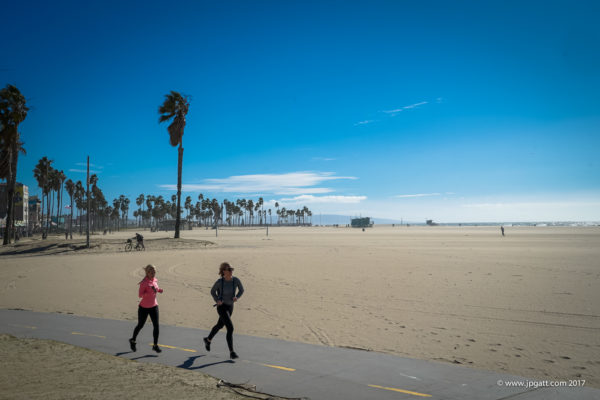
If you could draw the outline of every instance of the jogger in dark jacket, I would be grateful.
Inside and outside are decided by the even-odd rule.
[[[230,358],[235,359],[239,357],[235,352],[233,346],[233,334],[234,328],[231,319],[234,303],[241,297],[244,292],[243,286],[241,282],[237,277],[233,277],[233,269],[229,263],[225,262],[220,265],[219,272],[221,278],[216,281],[211,290],[211,295],[215,301],[219,318],[218,322],[212,329],[208,337],[203,338],[207,352],[210,351],[210,345],[213,338],[221,328],[226,327],[227,331],[226,338],[230,353]]]

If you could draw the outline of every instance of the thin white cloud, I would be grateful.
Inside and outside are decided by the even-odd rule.
[[[428,104],[428,102],[426,101],[422,102],[421,102],[407,106],[403,107],[405,109],[412,109],[422,105]]]
[[[283,198],[277,201],[282,205],[290,204],[353,204],[360,203],[368,198],[365,196],[321,196],[305,195],[302,195],[291,198]]]
[[[363,120],[365,121],[361,121],[354,124],[356,126],[369,124],[375,122],[375,120]]]
[[[319,161],[333,161],[337,160],[336,158],[320,157],[313,157],[312,160]]]
[[[333,191],[332,189],[319,187],[314,187],[325,182],[344,179],[357,179],[356,177],[336,176],[331,172],[293,172],[282,174],[264,174],[233,176],[222,179],[205,179],[204,183],[196,184],[186,184],[182,186],[182,191],[201,191],[235,193],[256,193],[287,194],[328,193]],[[159,185],[162,189],[172,190],[176,190],[176,185],[170,184]]]
[[[429,103],[426,101],[422,101],[424,102],[421,102],[402,107],[397,109],[384,111],[383,112],[387,114],[392,114],[392,116],[405,110],[407,110],[415,108]]]
[[[90,163],[89,166],[95,168],[102,169],[105,167]],[[87,167],[87,163],[75,163],[75,165],[79,166],[83,166]]]
[[[434,196],[438,196],[441,194],[439,193],[429,193],[425,194],[408,194],[392,196],[395,198],[408,198],[423,197]],[[449,194],[451,193],[446,193]]]

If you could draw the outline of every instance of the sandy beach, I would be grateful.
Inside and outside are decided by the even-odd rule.
[[[326,227],[274,227],[269,230],[220,230],[217,238],[214,230],[181,231],[183,240],[168,239],[173,233],[144,231],[147,252],[123,252],[124,242],[134,231],[92,236],[92,249],[80,248],[85,240],[77,234],[72,242],[57,238],[28,241],[0,249],[0,307],[128,320],[135,324],[137,304],[137,284],[143,276],[142,267],[150,263],[157,265],[159,284],[165,289],[159,300],[162,324],[210,329],[217,319],[209,292],[221,261],[230,261],[247,291],[236,305],[233,317],[236,333],[333,346],[345,346],[538,378],[561,380],[586,379],[586,385],[600,388],[600,227],[508,227],[503,238],[498,227],[402,227],[380,226],[367,230]],[[225,346],[224,333],[215,338],[214,346]],[[189,346],[201,347],[201,337]],[[237,351],[243,358],[244,348]]]
[[[50,340],[44,340],[21,338],[0,334],[0,350],[3,368],[0,377],[0,399],[22,400],[41,399],[49,400],[82,399],[131,399],[168,398],[180,400],[210,399],[221,400],[248,399],[242,393],[260,399],[279,399],[239,388],[232,389],[218,384],[218,380],[201,373],[180,368],[148,363],[139,363],[126,359]]]

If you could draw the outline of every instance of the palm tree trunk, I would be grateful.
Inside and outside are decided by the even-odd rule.
[[[71,196],[70,218],[69,231],[70,238],[72,241],[72,228],[73,210],[73,199]]]
[[[45,239],[44,230],[44,201],[43,186],[42,188],[41,201],[41,205],[40,220],[42,231],[42,235],[43,239]]]
[[[177,201],[175,229],[175,234],[174,238],[177,239],[180,237],[180,225],[181,203],[181,190],[182,182],[181,184],[182,176],[182,166],[183,152],[183,148],[180,141],[178,156],[178,170],[177,193]]]
[[[11,241],[11,232],[13,221],[13,211],[14,195],[16,179],[16,167],[13,171],[13,160],[16,156],[16,146],[11,146],[9,150],[8,174],[7,185],[7,200],[6,223],[3,241],[3,245],[8,245]]]
[[[48,236],[50,229],[50,200],[49,196],[50,194],[50,190],[46,196],[47,213],[46,216],[46,237]]]

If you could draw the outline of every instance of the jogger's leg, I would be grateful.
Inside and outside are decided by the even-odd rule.
[[[158,306],[154,306],[156,307],[151,308],[149,312],[150,317],[153,324],[153,333],[154,345],[157,345],[158,341],[159,333],[159,311]]]
[[[137,336],[147,320],[149,309],[144,308],[140,306],[138,308],[138,324],[134,329],[132,340],[136,340]]]

